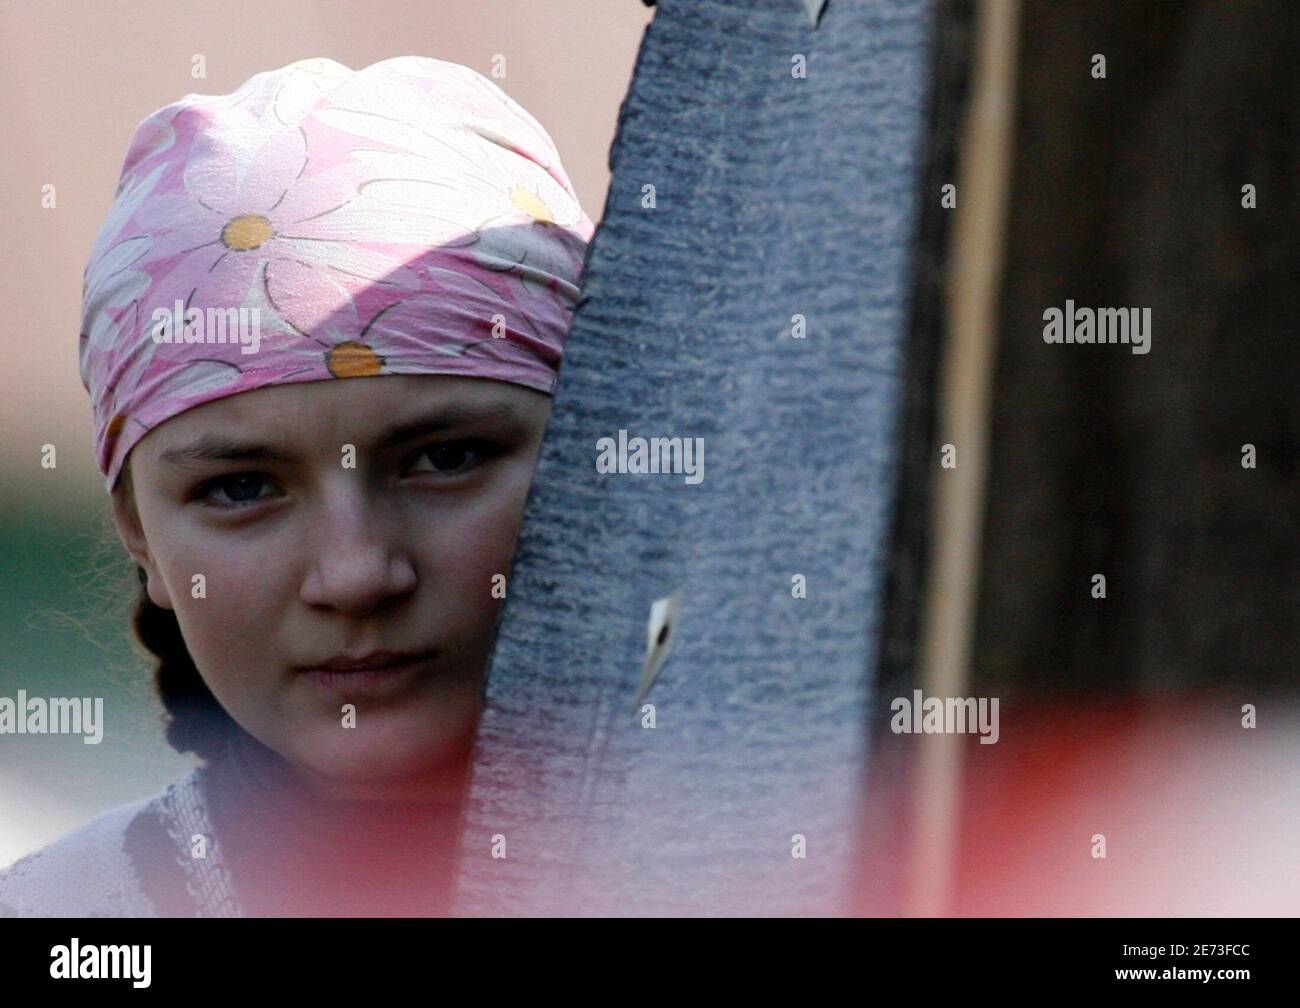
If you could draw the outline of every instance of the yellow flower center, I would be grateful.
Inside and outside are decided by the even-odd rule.
[[[536,222],[544,224],[554,224],[554,218],[548,206],[537,194],[517,185],[512,188],[510,195],[510,201],[515,208],[530,215]]]
[[[222,240],[228,248],[238,251],[245,251],[257,248],[266,242],[272,236],[272,224],[266,217],[247,213],[230,220],[222,230]]]
[[[326,363],[331,375],[337,378],[370,376],[382,374],[382,361],[378,354],[369,346],[355,341],[345,341],[334,346],[326,353]]]
[[[319,74],[323,74],[325,67],[324,59],[320,57],[306,58],[289,63],[290,67],[298,68],[308,72]]]

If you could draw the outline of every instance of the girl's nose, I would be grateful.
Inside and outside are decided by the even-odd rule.
[[[416,572],[403,535],[386,515],[382,504],[369,497],[369,489],[359,484],[345,487],[332,487],[304,546],[310,553],[310,561],[300,594],[303,601],[310,605],[328,607],[352,614],[364,614],[412,591],[416,583]]]

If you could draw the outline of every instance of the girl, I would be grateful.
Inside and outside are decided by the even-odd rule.
[[[549,136],[531,116],[478,73],[448,62],[405,56],[353,71],[331,60],[310,60],[256,75],[229,96],[190,95],[148,117],[135,131],[112,208],[90,256],[83,291],[80,374],[92,399],[98,460],[111,495],[114,523],[140,574],[135,632],[155,657],[169,743],[205,762],[159,795],[114,810],[0,873],[0,915],[418,915],[447,913],[461,799],[498,607],[547,417],[591,223],[580,207]]]

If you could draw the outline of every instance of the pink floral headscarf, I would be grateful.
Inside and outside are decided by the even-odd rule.
[[[149,430],[178,413],[208,401],[274,384],[380,374],[442,374],[486,377],[553,392],[592,223],[581,208],[552,141],[541,125],[490,81],[464,66],[428,58],[400,56],[354,71],[329,59],[307,60],[255,75],[229,96],[188,95],[147,117],[134,132],[114,201],[85,268],[79,372],[92,401],[98,462],[111,491],[129,451]]]

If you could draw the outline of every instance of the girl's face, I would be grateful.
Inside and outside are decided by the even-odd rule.
[[[551,402],[548,395],[512,384],[479,378],[387,375],[272,386],[206,403],[160,424],[133,448],[130,473],[136,513],[115,498],[114,517],[125,544],[148,575],[147,591],[154,604],[174,610],[190,654],[213,695],[245,730],[286,759],[318,792],[340,797],[419,799],[446,796],[472,740],[495,620]],[[419,660],[380,675],[330,675],[308,671],[338,657],[358,658],[380,650],[419,654]]]

